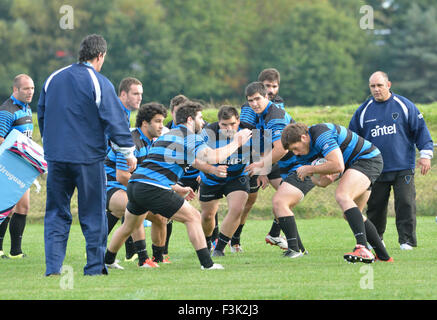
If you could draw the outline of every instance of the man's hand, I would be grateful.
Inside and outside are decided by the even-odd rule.
[[[263,167],[263,162],[261,161],[257,162],[254,162],[248,165],[245,169],[246,172],[248,172],[250,177],[251,177],[260,173]]]
[[[234,140],[236,140],[239,146],[241,146],[245,144],[250,139],[252,135],[252,131],[248,129],[243,129],[234,134]]]
[[[227,170],[228,166],[224,165],[220,165],[218,166],[214,166],[214,169],[211,170],[210,174],[212,174],[218,177],[222,178],[226,178],[227,176]]]
[[[186,199],[185,200],[189,201],[193,200],[196,196],[196,195],[192,188],[187,186],[185,187],[182,186],[176,183],[172,187],[173,190],[182,197]]]
[[[259,177],[258,175],[257,182],[257,186],[262,186],[260,187],[264,190],[269,184],[269,180],[267,176],[268,175],[260,175]]]
[[[312,175],[311,178],[312,182],[316,185],[324,188],[326,187],[332,183],[338,178],[339,174],[332,174],[328,175]]]
[[[313,172],[312,173],[313,167],[314,166],[308,165],[304,165],[300,167],[296,170],[296,174],[297,173],[299,179],[303,181],[307,176],[312,176]]]
[[[127,163],[129,170],[129,172],[133,172],[136,168],[137,164],[137,158],[135,157],[129,157],[131,158],[126,158]]]
[[[425,158],[420,158],[418,161],[417,166],[420,167],[421,167],[421,173],[422,175],[426,175],[429,171],[431,168],[431,159]]]
[[[183,187],[182,186],[180,195],[186,199],[184,200],[190,201],[194,199],[195,199],[196,195],[192,188],[190,187]]]

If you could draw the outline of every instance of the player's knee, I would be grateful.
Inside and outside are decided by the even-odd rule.
[[[15,207],[14,212],[21,213],[19,214],[27,215],[30,209],[30,203],[28,202],[23,201],[22,203],[17,203],[17,205]]]
[[[286,203],[285,202],[283,197],[277,196],[275,195],[272,200],[272,204],[274,212],[278,212],[276,211],[280,210],[285,207],[288,207]]]
[[[346,203],[350,201],[350,196],[343,192],[336,192],[335,195],[335,199],[337,203],[338,203],[340,207],[342,207],[346,205]]]
[[[228,213],[231,213],[240,217],[243,212],[245,207],[244,201],[240,201],[236,203],[234,203],[228,207]]]
[[[256,201],[257,197],[255,193],[255,195],[251,194],[250,194],[246,202],[245,207],[247,209],[251,209]]]
[[[201,219],[204,221],[210,221],[215,220],[215,216],[216,212],[212,211],[202,211],[201,215]]]
[[[155,223],[158,225],[163,227],[167,225],[168,221],[169,220],[165,217],[160,215],[155,215],[156,219]]]
[[[201,217],[200,213],[197,209],[193,208],[191,210],[187,211],[187,212],[185,215],[185,223],[201,223]]]

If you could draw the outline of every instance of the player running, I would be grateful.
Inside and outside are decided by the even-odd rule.
[[[370,263],[374,261],[375,257],[367,247],[367,240],[371,244],[377,255],[377,259],[384,261],[394,261],[388,254],[373,224],[361,214],[370,194],[370,187],[382,172],[383,162],[380,151],[371,143],[344,127],[332,123],[317,124],[310,127],[301,123],[289,124],[283,131],[281,139],[284,149],[291,151],[295,154],[298,162],[302,164],[296,171],[299,179],[303,180],[308,176],[315,174],[327,175],[334,174],[342,174],[335,195],[336,200],[343,212],[356,239],[356,246],[352,252],[344,254],[344,259],[350,262],[361,262]],[[293,226],[282,230],[288,239],[296,238],[297,227]],[[326,158],[326,162],[317,166],[311,165],[312,161],[321,157]]]

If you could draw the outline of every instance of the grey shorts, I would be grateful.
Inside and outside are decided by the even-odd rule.
[[[281,183],[281,184],[284,182],[288,183],[293,186],[297,188],[305,195],[315,186],[310,177],[308,176],[302,181],[297,175],[296,171],[292,171]]]
[[[127,208],[129,212],[135,215],[141,215],[149,211],[155,214],[159,214],[169,219],[183,206],[185,199],[171,189],[165,189],[144,183],[138,182],[129,182],[127,189],[128,201]]]
[[[376,180],[377,180],[381,173],[383,169],[383,159],[381,154],[378,155],[372,158],[366,159],[359,159],[352,163],[353,164],[346,169],[354,169],[361,172],[366,175],[369,179],[371,183],[370,182],[369,190],[370,190]]]
[[[201,181],[199,195],[199,201],[206,202],[214,200],[220,199],[224,196],[226,197],[230,193],[236,191],[243,191],[249,193],[250,189],[249,182],[249,176],[242,176],[240,177],[226,182],[226,183],[214,185],[207,185]]]
[[[271,171],[267,176],[269,180],[273,180],[276,179],[281,178],[280,172],[280,168],[278,164],[277,163],[272,166],[272,170]],[[250,177],[250,189],[249,193],[255,193],[259,191],[260,186],[257,185],[257,180],[258,176],[257,175],[253,175],[255,176]]]

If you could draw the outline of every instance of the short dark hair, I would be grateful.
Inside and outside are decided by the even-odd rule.
[[[239,115],[238,111],[235,107],[226,105],[222,105],[224,106],[221,106],[218,112],[218,120],[226,120],[231,119],[234,115],[236,119],[239,119]]]
[[[306,124],[300,123],[294,123],[287,125],[283,130],[281,136],[281,142],[285,150],[286,149],[287,150],[290,144],[293,144],[297,142],[301,141],[301,136],[307,134],[308,134],[308,127]]]
[[[163,115],[164,118],[168,117],[167,116],[167,110],[164,105],[161,104],[156,102],[150,102],[140,106],[136,118],[136,122],[135,126],[140,128],[144,120],[145,121],[149,123],[157,114]]]
[[[175,119],[175,124],[177,125],[186,123],[189,117],[195,118],[198,112],[203,110],[203,106],[201,103],[188,100],[180,105],[180,106],[176,112]]]
[[[180,105],[185,102],[189,100],[187,97],[181,94],[179,94],[172,98],[170,102],[170,111],[173,112],[175,107]]]
[[[118,92],[119,97],[123,91],[127,93],[130,91],[131,85],[142,85],[142,83],[137,79],[132,77],[123,78],[119,85]]]
[[[278,70],[274,68],[268,68],[261,71],[258,77],[258,81],[262,82],[267,81],[274,82],[272,81],[277,81],[279,85],[280,81],[280,74]]]
[[[104,54],[107,50],[107,44],[105,39],[100,35],[92,34],[85,37],[82,41],[80,45],[79,52],[79,62],[85,62],[93,59],[97,57],[101,54]]]
[[[255,95],[257,93],[258,93],[263,96],[263,97],[267,95],[267,90],[262,82],[258,81],[257,82],[253,82],[248,85],[245,90],[245,95],[246,99],[247,97]]]

